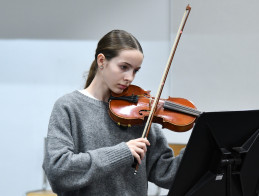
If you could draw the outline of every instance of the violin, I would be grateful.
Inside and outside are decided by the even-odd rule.
[[[154,97],[150,96],[150,91],[146,91],[139,87],[134,85],[130,85],[122,94],[116,94],[112,93],[109,103],[109,114],[111,118],[119,125],[125,126],[140,125],[147,121],[147,117],[149,116],[152,106],[154,102]],[[160,99],[156,108],[154,115],[153,122],[161,124],[163,128],[178,132],[182,132],[190,130],[193,126],[196,119],[201,113],[201,112],[197,110],[193,103],[186,99],[182,98],[174,98],[170,97],[167,99]]]

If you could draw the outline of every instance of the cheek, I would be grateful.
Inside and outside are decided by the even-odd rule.
[[[114,79],[122,77],[123,74],[122,74],[120,69],[115,65],[111,66],[107,69],[107,71],[108,73],[110,78],[113,80]]]
[[[105,81],[111,84],[112,83],[116,82],[116,80],[117,80],[121,79],[119,78],[122,77],[122,74],[120,74],[119,70],[115,68],[111,69],[113,67],[107,67],[106,71],[105,69],[104,71],[104,75],[103,75],[105,79]]]

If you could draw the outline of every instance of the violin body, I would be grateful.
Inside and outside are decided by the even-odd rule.
[[[130,85],[121,95],[113,94],[112,95],[113,98],[109,101],[109,114],[112,119],[120,125],[126,126],[137,125],[142,125],[146,120],[150,113],[151,108],[155,98],[150,95],[150,91],[146,91],[135,85]],[[166,128],[174,131],[181,132],[187,131],[192,128],[196,118],[200,113],[191,102],[186,99],[180,98],[174,98],[170,97],[167,99],[160,99],[158,104],[154,115],[153,122],[161,124],[163,128]],[[138,100],[131,101],[134,96]],[[122,99],[126,97],[130,98],[128,100]]]

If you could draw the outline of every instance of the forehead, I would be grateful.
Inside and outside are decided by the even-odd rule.
[[[143,59],[143,54],[138,50],[133,49],[131,50],[124,50],[120,51],[118,56],[113,59],[115,60],[119,63],[125,63],[129,64],[133,66],[141,66]]]

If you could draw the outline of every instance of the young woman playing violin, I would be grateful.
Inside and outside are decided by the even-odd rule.
[[[52,188],[59,196],[107,195],[116,196],[134,196],[138,195],[142,196],[147,195],[148,181],[152,182],[163,188],[169,188],[179,165],[182,154],[174,158],[172,149],[168,146],[167,141],[162,132],[157,124],[153,124],[147,139],[141,137],[144,126],[140,125],[126,128],[118,125],[109,117],[108,110],[108,102],[111,92],[118,94],[122,93],[132,82],[135,77],[136,73],[140,70],[143,59],[143,52],[141,46],[135,37],[125,31],[119,30],[113,30],[104,36],[98,43],[94,60],[91,66],[86,84],[84,90],[77,90],[58,99],[55,104],[50,119],[48,131],[46,151],[43,166]],[[134,175],[135,168],[131,167],[136,159],[139,165],[137,175]]]

